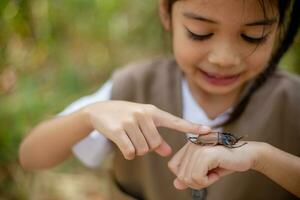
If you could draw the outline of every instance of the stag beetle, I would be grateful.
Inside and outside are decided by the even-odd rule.
[[[241,137],[237,137],[232,134],[233,133],[227,132],[219,132],[215,131],[207,134],[189,137],[188,136],[188,140],[195,144],[200,145],[204,145],[202,146],[209,145],[213,146],[217,145],[221,145],[225,146],[229,148],[235,148],[240,147],[246,144],[246,142],[240,145],[236,146],[235,145],[237,142],[243,138],[243,136]]]

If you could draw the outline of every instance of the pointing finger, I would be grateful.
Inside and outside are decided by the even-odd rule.
[[[160,126],[176,130],[182,132],[187,133],[193,133],[198,135],[201,134],[206,134],[210,132],[211,132],[211,128],[207,126],[195,124],[195,123],[190,122],[166,112],[159,109],[155,109],[154,116],[154,121],[156,125],[156,126]]]

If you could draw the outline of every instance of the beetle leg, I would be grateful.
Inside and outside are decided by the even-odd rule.
[[[243,144],[236,146],[232,146],[232,148],[237,148],[245,145],[246,144],[248,143],[246,142],[243,143]]]
[[[199,137],[188,137],[188,140],[193,143],[196,144],[198,144],[199,143],[198,138]]]

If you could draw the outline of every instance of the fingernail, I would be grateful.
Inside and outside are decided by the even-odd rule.
[[[211,128],[207,126],[200,126],[200,132],[205,132],[206,133],[211,131]]]

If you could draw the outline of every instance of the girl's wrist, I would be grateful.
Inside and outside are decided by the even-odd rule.
[[[86,128],[91,130],[91,132],[94,128],[91,121],[91,117],[90,113],[89,109],[90,110],[88,106],[84,108],[79,111],[78,114],[80,115],[80,119],[81,118],[83,123]]]
[[[253,170],[263,173],[263,172],[266,168],[268,163],[267,159],[270,154],[271,145],[268,144],[263,142],[257,142],[256,145],[255,150],[256,148],[256,154],[253,166],[252,167]]]

